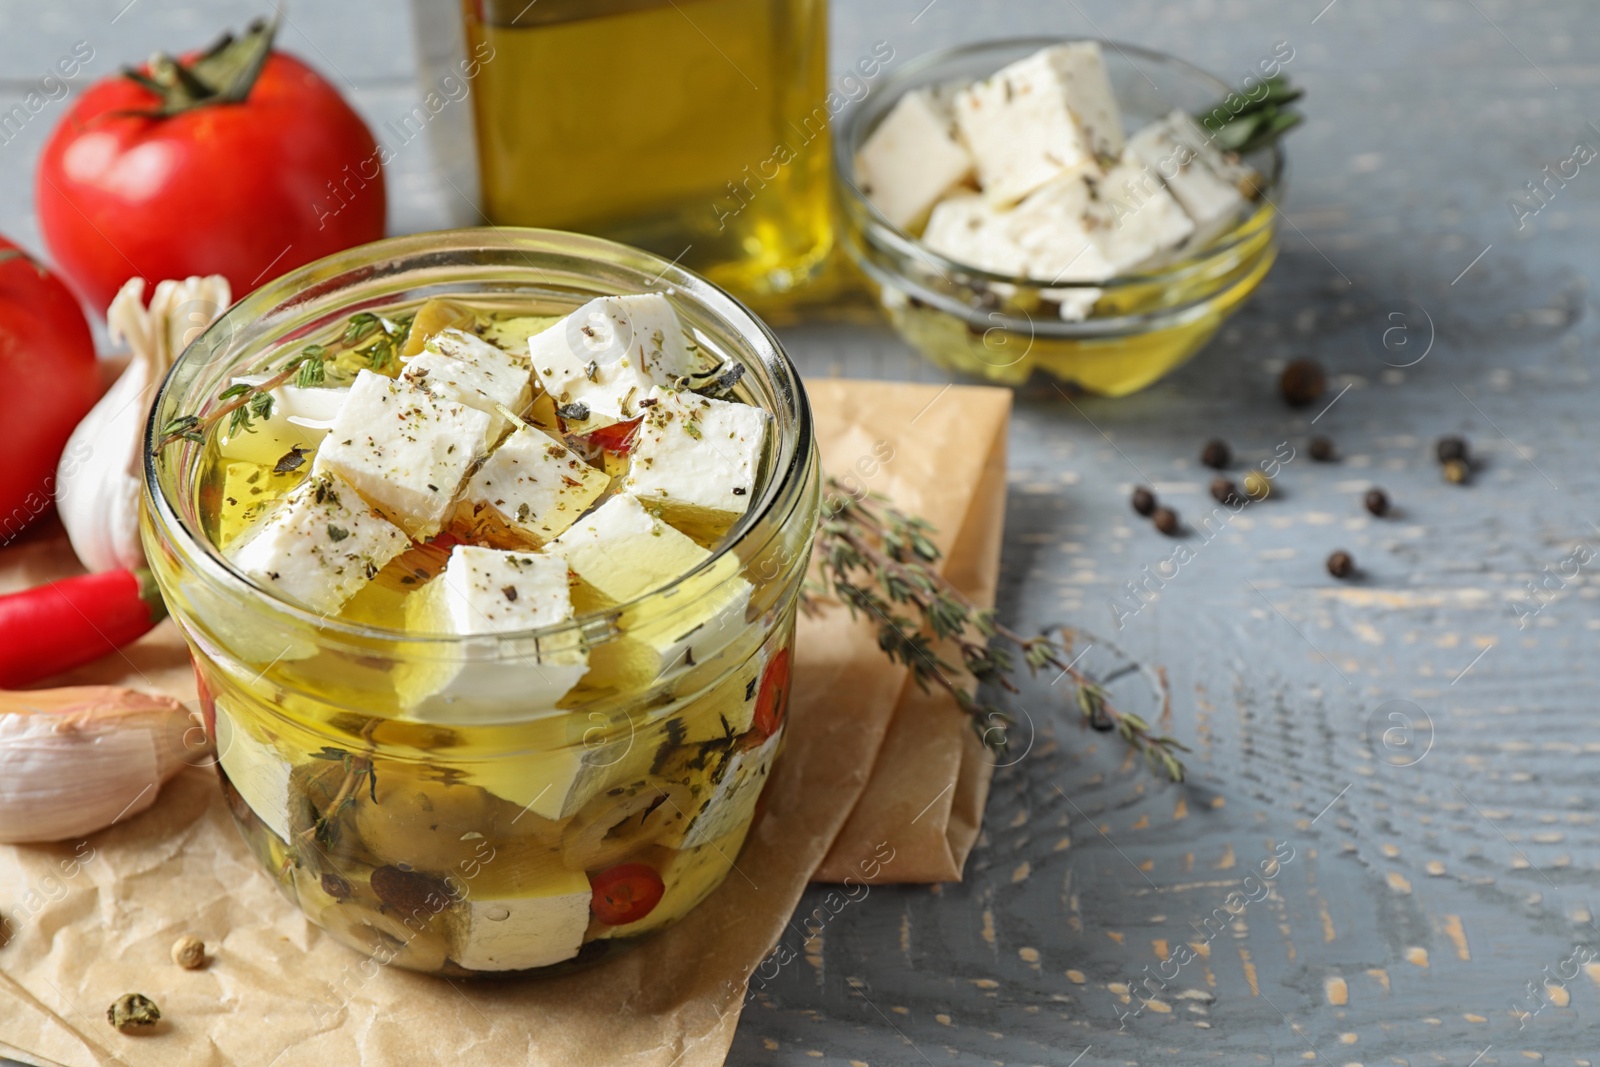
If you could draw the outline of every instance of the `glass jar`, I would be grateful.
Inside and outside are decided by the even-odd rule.
[[[1276,202],[1281,195],[1286,161],[1278,144],[1256,151],[1245,159],[1260,178],[1257,198],[1232,230],[1192,254],[1150,272],[1091,282],[1039,282],[995,273],[942,256],[890,223],[862,193],[854,172],[857,153],[878,124],[906,93],[922,88],[975,81],[1065,38],[1033,38],[982,42],[922,56],[895,70],[878,90],[841,117],[836,165],[842,249],[872,283],[893,328],[925,357],[942,367],[999,384],[1021,385],[1037,371],[1097,395],[1123,396],[1144,388],[1181,365],[1202,348],[1260,284],[1276,258]],[[1146,49],[1104,42],[1103,59],[1126,126],[1131,132],[1177,108],[1197,114],[1231,93],[1227,83],[1173,57]],[[1065,321],[1057,310],[1063,293],[1097,291],[1092,314],[1082,321]]]
[[[550,227],[594,233],[653,251],[690,267],[757,305],[797,286],[819,269],[832,249],[826,0],[463,0],[467,50],[477,74],[472,90],[483,210],[495,224]]]
[[[483,637],[417,635],[320,615],[273,598],[230,565],[203,531],[209,496],[206,445],[180,441],[146,457],[145,546],[150,565],[192,651],[227,802],[255,857],[313,922],[380,963],[458,975],[565,967],[595,959],[682,916],[710,894],[734,863],[782,738],[795,608],[817,518],[818,476],[809,409],[793,368],[768,329],[735,301],[697,276],[648,254],[593,238],[535,230],[465,230],[385,240],[308,265],[249,295],[183,353],[156,399],[150,433],[176,415],[204,411],[236,376],[251,372],[287,342],[326,334],[356,310],[398,311],[443,295],[561,315],[598,295],[663,291],[702,346],[747,368],[736,390],[773,416],[764,474],[750,510],[702,564],[670,585],[614,609],[538,631]],[[471,721],[409,719],[399,692],[409,676],[440,670],[472,672],[476,692],[499,695],[475,704]],[[576,645],[588,650],[590,670],[554,708],[529,701],[529,675]],[[661,880],[660,902],[637,922],[600,908],[601,895],[634,892],[641,867]],[[692,656],[662,652],[693,633]]]

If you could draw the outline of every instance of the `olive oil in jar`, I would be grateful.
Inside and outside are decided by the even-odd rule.
[[[665,255],[760,304],[811,278],[831,252],[829,114],[826,106],[826,0],[463,0],[469,48],[485,58],[473,94],[484,209],[494,223],[592,232]]]

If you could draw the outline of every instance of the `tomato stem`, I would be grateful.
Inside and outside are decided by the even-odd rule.
[[[156,53],[143,70],[124,68],[123,75],[156,96],[160,104],[153,108],[128,110],[119,114],[156,118],[167,118],[206,106],[242,102],[247,99],[271,52],[278,24],[276,18],[254,20],[241,37],[226,32],[209,48],[187,64],[164,53]]]

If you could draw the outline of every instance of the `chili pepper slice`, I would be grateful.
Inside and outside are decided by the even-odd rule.
[[[590,432],[584,437],[589,443],[606,451],[618,455],[627,455],[633,446],[635,435],[641,420],[637,418],[629,421],[616,423]]]
[[[759,737],[764,739],[773,735],[781,727],[786,715],[791,678],[790,651],[787,646],[778,651],[769,662],[764,670],[752,724]]]
[[[638,921],[648,915],[659,903],[664,893],[664,883],[655,869],[643,863],[625,863],[607,869],[591,877],[593,914],[604,924],[619,926]]]

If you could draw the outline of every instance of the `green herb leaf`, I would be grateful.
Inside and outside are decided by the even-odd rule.
[[[1174,754],[1185,747],[1173,737],[1154,736],[1144,718],[1114,709],[1101,688],[1074,668],[1069,641],[1045,634],[1025,639],[998,622],[993,610],[978,607],[938,571],[940,553],[931,536],[935,529],[924,519],[903,515],[877,495],[851,491],[835,478],[826,479],[814,555],[819,577],[802,585],[801,608],[816,615],[825,596],[843,604],[853,616],[867,616],[875,621],[878,646],[891,661],[905,665],[920,688],[941,685],[972,720],[975,732],[991,749],[1004,749],[1010,718],[994,704],[977,700],[961,680],[961,668],[978,681],[1015,693],[1018,655],[1031,673],[1050,666],[1076,682],[1076,701],[1087,723],[1098,730],[1115,731],[1156,771],[1181,782],[1184,767]],[[960,669],[946,660],[942,649],[953,647],[959,653]]]

